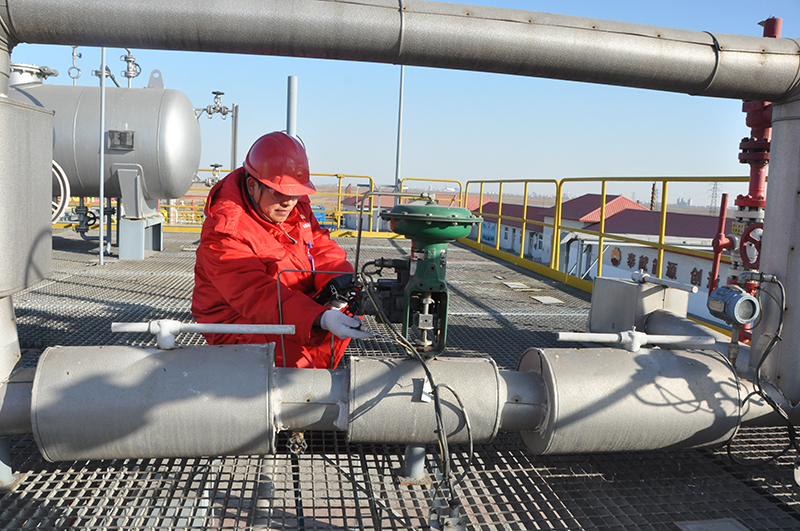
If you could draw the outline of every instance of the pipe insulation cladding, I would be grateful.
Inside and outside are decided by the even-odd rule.
[[[276,431],[326,430],[347,432],[348,442],[386,444],[429,444],[437,441],[432,385],[418,361],[404,358],[353,357],[347,370],[274,368],[274,344],[176,348],[172,350],[118,346],[106,347],[56,347],[45,350],[38,363],[29,402],[23,396],[29,378],[22,380],[11,404],[0,404],[0,419],[13,419],[14,434],[27,427],[20,413],[30,411],[30,427],[43,456],[49,461],[274,453]],[[599,348],[577,351],[569,349],[529,350],[522,356],[519,371],[499,371],[491,359],[441,358],[426,362],[441,398],[443,423],[450,443],[468,443],[467,416],[474,443],[490,442],[500,429],[521,431],[525,444],[535,454],[589,453],[694,448],[721,444],[732,438],[741,421],[740,384],[726,360],[716,352],[655,349],[633,353],[617,349]],[[753,403],[752,420],[775,423],[762,404]]]
[[[775,101],[786,99],[800,86],[800,44],[795,40],[727,35],[510,9],[409,0],[285,0],[198,2],[194,0],[115,2],[104,0],[7,0],[1,12],[11,46],[18,42],[275,55],[376,62],[491,72],[625,86],[726,98]]]
[[[55,347],[46,349],[39,359],[33,385],[31,407],[32,432],[42,454],[48,461],[149,457],[178,457],[272,453],[275,434],[268,394],[274,361],[273,349],[271,345],[212,346],[164,350],[118,346],[100,347]]]
[[[722,355],[713,351],[693,351],[654,349],[643,349],[636,353],[610,348],[530,350],[523,354],[519,366],[519,371],[528,371],[541,375],[548,393],[546,418],[542,426],[534,431],[522,431],[522,437],[529,449],[536,454],[559,454],[615,452],[696,448],[723,444],[734,436],[740,423],[741,409],[740,385],[734,370]]]
[[[399,358],[351,358],[350,369],[298,369],[274,367],[274,344],[201,347],[182,347],[171,350],[120,346],[100,347],[52,347],[41,355],[35,375],[29,409],[32,431],[43,456],[49,461],[149,457],[179,457],[220,455],[265,454],[274,452],[277,430],[324,430],[347,431],[349,442],[402,443],[434,443],[437,439],[433,405],[419,361]],[[474,443],[489,442],[500,429],[532,429],[542,422],[544,389],[538,376],[511,371],[499,372],[491,359],[437,359],[428,363],[437,385],[448,385],[452,390],[441,387],[443,418],[449,439],[455,443],[468,442],[465,411],[470,421]],[[4,410],[0,401],[0,418],[17,419],[26,402],[18,399]],[[452,391],[461,397],[462,408]]]
[[[0,97],[0,129],[3,133],[0,143],[0,224],[3,228],[0,245],[0,298],[8,296],[33,285],[51,273],[52,267],[52,238],[51,213],[52,181],[52,145],[53,115],[52,111]],[[16,344],[16,338],[6,334],[0,341]],[[4,301],[4,315],[6,303],[10,307],[11,301]]]
[[[135,89],[106,87],[106,132],[104,142],[104,162],[105,196],[120,198],[122,193],[118,176],[114,170],[116,164],[138,164],[142,169],[143,193],[145,199],[170,199],[182,197],[189,189],[199,166],[201,151],[201,132],[190,100],[181,91],[155,88]],[[53,158],[64,170],[69,180],[72,195],[83,197],[99,196],[100,139],[98,134],[100,89],[96,87],[62,86],[40,84],[15,85],[9,89],[9,98],[56,111],[53,126]],[[126,144],[114,144],[111,135],[128,135]]]

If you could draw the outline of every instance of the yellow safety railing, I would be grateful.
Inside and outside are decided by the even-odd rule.
[[[566,231],[598,237],[598,255],[596,263],[596,275],[601,278],[603,271],[603,255],[608,241],[629,243],[657,249],[656,277],[662,278],[664,268],[664,252],[675,252],[707,259],[713,258],[713,253],[666,243],[668,191],[670,183],[691,183],[748,182],[749,177],[599,177],[552,179],[472,180],[462,185],[460,181],[441,179],[405,178],[399,184],[404,190],[407,182],[434,182],[458,185],[458,204],[468,208],[471,199],[478,198],[477,214],[495,222],[494,245],[483,244],[483,225],[478,224],[476,239],[462,238],[460,242],[549,277],[591,292],[590,282],[561,271],[561,232]],[[608,183],[643,183],[661,183],[660,220],[656,241],[606,232],[606,208]],[[341,229],[344,214],[358,215],[358,204],[354,205],[353,210],[344,210],[346,198],[361,197],[363,193],[343,191],[345,179],[354,179],[357,189],[377,190],[373,177],[366,175],[332,174],[311,174],[319,186],[319,178],[337,178],[336,192],[320,191],[313,197],[335,199],[323,202],[334,236],[354,236],[356,231]],[[581,183],[581,192],[586,193],[588,183],[597,183],[600,193],[600,208],[599,230],[595,231],[562,224],[562,210],[565,188]],[[167,225],[164,230],[180,230],[199,231],[204,218],[203,211],[209,187],[196,182],[182,200],[162,201],[160,208]],[[531,225],[551,228],[549,265],[535,263],[531,257],[526,257],[526,232]],[[530,192],[532,186],[543,186],[552,191],[555,198],[551,222],[530,218],[528,213]],[[511,204],[503,198],[510,186],[522,190],[522,216],[504,215],[504,206]],[[522,224],[518,241],[512,240],[510,253],[500,247],[502,224],[509,221]],[[368,198],[369,228],[362,234],[383,237],[392,235],[374,231],[375,194]],[[485,203],[488,198],[497,200],[497,213],[486,212]],[[198,171],[225,175],[227,170],[202,169]],[[97,198],[86,198],[87,207],[97,203]],[[70,206],[78,205],[78,198],[72,198]],[[514,249],[516,242],[520,245],[517,253]]]
[[[201,226],[205,218],[204,212],[205,204],[205,200],[197,204],[180,204],[179,200],[173,200],[169,203],[163,202],[160,204],[159,209],[164,219],[167,226]],[[176,201],[176,205],[171,203]]]
[[[591,291],[591,283],[560,271],[560,240],[562,230],[598,237],[597,276],[602,276],[602,259],[606,240],[630,243],[657,249],[657,277],[662,278],[665,250],[710,259],[714,253],[666,244],[668,183],[726,182],[748,182],[749,177],[610,177],[598,178],[565,178],[559,181],[546,179],[493,181],[487,180],[466,182],[463,204],[468,204],[471,186],[480,185],[478,214],[487,219],[495,219],[495,239],[494,250],[482,243],[482,228],[479,224],[476,241],[464,237],[458,241],[537,272],[587,291]],[[657,242],[610,233],[605,230],[607,194],[608,182],[648,183],[661,182],[660,220]],[[562,221],[562,211],[564,187],[572,183],[585,183],[598,182],[601,197],[599,231],[563,226]],[[534,224],[551,228],[553,232],[551,246],[549,268],[525,259],[525,240],[527,224]],[[553,184],[556,189],[552,223],[528,219],[528,191],[531,184]],[[504,185],[524,184],[522,217],[503,215],[503,203]],[[509,253],[500,249],[500,228],[503,221],[522,222],[518,254]],[[484,212],[485,185],[497,185],[498,214]]]
[[[349,193],[342,191],[344,179],[367,180],[368,184],[368,191],[373,191],[376,189],[374,179],[370,176],[364,175],[312,173],[311,177],[332,177],[338,180],[336,193],[317,191],[313,197],[336,197],[336,208],[331,212],[335,226],[334,232],[341,231],[342,218],[345,212],[343,209],[343,201],[350,197],[359,197],[364,194],[356,193]],[[374,205],[373,198],[369,197],[369,232],[373,231],[373,211]],[[356,204],[353,213],[358,215],[358,204]],[[356,182],[356,191],[360,187]],[[357,224],[362,222],[358,219]]]
[[[555,224],[529,219],[527,215],[529,204],[530,186],[535,184],[553,185],[555,194],[558,190],[559,182],[553,179],[521,179],[517,180],[494,181],[490,180],[473,180],[466,183],[462,204],[469,205],[470,191],[470,185],[479,185],[478,200],[478,212],[480,216],[497,220],[495,231],[495,250],[500,251],[500,227],[502,220],[516,221],[522,223],[519,258],[524,258],[524,236],[528,224],[550,227],[556,235]],[[504,190],[504,185],[519,185],[523,185],[523,202],[522,207],[523,217],[515,217],[502,214]],[[498,214],[484,213],[484,207],[486,194],[485,185],[498,185]],[[482,226],[478,225],[477,242],[482,241]],[[555,267],[551,259],[550,268]],[[558,211],[558,202],[556,202],[556,211]],[[555,245],[555,237],[552,244]]]
[[[598,236],[598,271],[597,276],[602,276],[602,262],[603,246],[605,238],[646,246],[657,249],[657,278],[662,278],[663,272],[663,260],[665,251],[678,252],[703,258],[713,258],[713,253],[689,249],[682,247],[665,244],[666,225],[668,205],[668,183],[728,182],[749,182],[749,177],[610,177],[608,178],[566,178],[561,180],[559,184],[558,203],[562,202],[563,189],[566,184],[581,182],[596,182],[601,183],[601,206],[600,231],[588,231],[583,229],[569,228],[574,232]],[[624,182],[637,183],[646,182],[661,183],[660,222],[658,237],[658,242],[605,233],[605,216],[606,190],[608,182]],[[555,269],[559,269],[560,253],[560,246],[553,248],[556,255]],[[561,228],[560,211],[556,223]]]
[[[454,194],[453,200],[457,202],[460,207],[465,205],[462,198],[463,196],[463,187],[462,182],[455,180],[428,178],[417,178],[409,177],[401,179],[400,184],[400,192],[406,192],[406,187],[405,183],[408,181],[435,183],[446,183],[455,184],[458,186],[458,190],[456,194]],[[449,195],[451,192],[444,191],[443,193]]]
[[[312,203],[321,198],[335,198],[334,202],[329,200],[321,212],[325,212],[326,219],[322,223],[331,226],[333,235],[349,235],[350,231],[342,228],[344,214],[358,215],[358,204],[352,211],[344,209],[344,201],[351,197],[360,197],[363,193],[347,192],[344,188],[344,181],[350,179],[356,184],[356,191],[360,188],[374,191],[376,187],[373,177],[365,175],[311,173],[312,179],[319,186],[319,178],[337,178],[336,191],[332,192],[320,190],[312,196]],[[195,231],[199,232],[204,218],[203,212],[207,196],[210,189],[203,181],[193,183],[190,189],[182,199],[166,201],[162,200],[159,208],[166,222],[165,231]],[[211,172],[213,177],[223,178],[229,171],[221,169],[201,169],[197,172]],[[369,197],[369,232],[373,232],[373,217],[374,197]],[[321,210],[314,208],[315,213]],[[367,182],[359,185],[359,181]]]

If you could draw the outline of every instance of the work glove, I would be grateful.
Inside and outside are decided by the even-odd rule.
[[[336,299],[329,301],[326,305],[330,308],[334,310],[341,310],[347,307],[348,305],[346,302]]]
[[[320,322],[320,327],[330,332],[335,336],[342,339],[347,338],[351,338],[362,339],[372,337],[372,333],[358,329],[361,325],[361,320],[357,318],[349,316],[337,310],[327,310],[322,315]]]

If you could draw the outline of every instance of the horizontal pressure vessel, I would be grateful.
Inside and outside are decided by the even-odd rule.
[[[168,199],[181,197],[188,191],[199,165],[201,146],[200,130],[191,102],[184,94],[176,90],[154,88],[106,88],[106,108],[105,131],[103,136],[105,197],[121,197],[120,186],[114,170],[115,163],[136,164],[141,165],[145,199]],[[60,86],[33,83],[11,87],[9,91],[10,98],[56,111],[53,132],[53,156],[67,174],[73,196],[90,197],[99,196],[100,110],[100,89],[96,87]]]

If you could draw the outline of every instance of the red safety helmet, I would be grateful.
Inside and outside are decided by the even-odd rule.
[[[315,186],[310,182],[308,160],[304,147],[294,138],[282,132],[272,132],[257,139],[250,149],[244,161],[244,167],[248,174],[263,184],[282,194],[289,196],[302,196],[313,194],[316,190]]]

